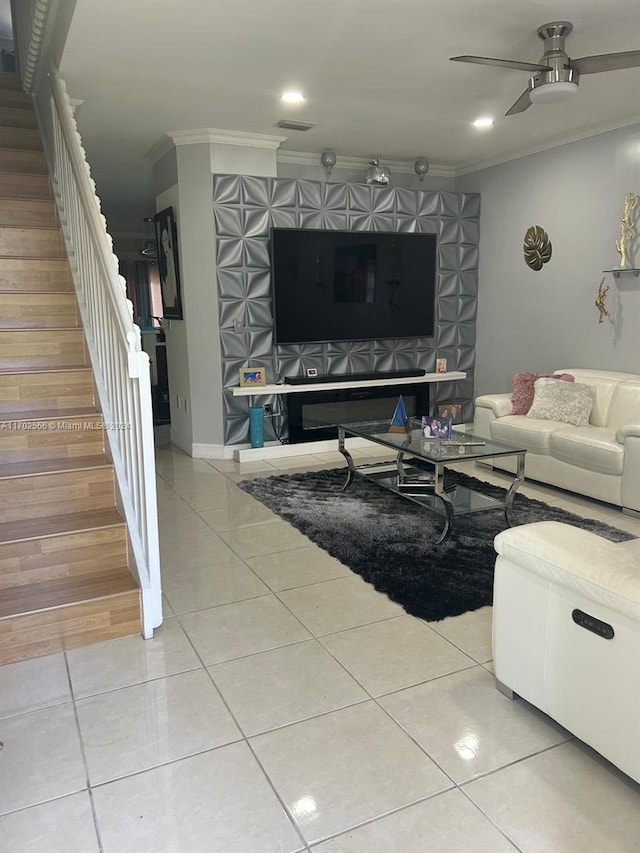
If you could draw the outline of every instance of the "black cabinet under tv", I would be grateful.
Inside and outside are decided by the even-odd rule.
[[[337,438],[337,424],[342,423],[391,419],[399,396],[402,395],[409,417],[418,417],[429,414],[429,384],[421,383],[320,390],[311,390],[287,395],[287,415],[289,443],[293,444],[318,440]]]

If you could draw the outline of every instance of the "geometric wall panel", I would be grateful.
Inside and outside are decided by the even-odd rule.
[[[342,211],[346,209],[348,205],[348,184],[326,183],[324,195],[324,208],[327,210],[337,210]]]
[[[281,179],[277,181],[273,181],[271,185],[270,204],[273,208],[287,207],[292,208],[296,208],[296,203],[297,181],[290,179]]]
[[[235,175],[215,175],[213,190],[213,206],[216,237],[217,280],[223,381],[225,389],[238,384],[238,369],[247,365],[264,367],[268,383],[313,367],[320,373],[343,373],[420,367],[433,372],[436,357],[447,357],[449,369],[463,369],[468,375],[467,380],[431,386],[434,400],[455,399],[463,400],[467,418],[472,412],[480,203],[479,195],[331,182]],[[272,227],[320,228],[342,230],[434,233],[439,235],[437,305],[434,337],[274,346],[273,340],[273,315],[269,245],[269,232]],[[224,399],[225,444],[234,444],[247,442],[249,398],[233,398],[229,390]],[[255,395],[257,403],[271,402],[275,409],[284,404],[281,398]],[[266,423],[266,439],[274,438],[271,424]]]
[[[247,287],[246,274],[239,269],[226,269],[218,268],[217,274],[218,282],[218,290],[221,298],[240,299],[247,295]]]

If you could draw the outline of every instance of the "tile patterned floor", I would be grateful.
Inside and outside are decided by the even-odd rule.
[[[442,853],[575,853],[636,853],[640,836],[640,787],[523,700],[511,702],[495,690],[491,661],[491,608],[429,624],[410,616],[237,487],[241,478],[340,465],[335,453],[248,463],[194,460],[165,444],[157,449],[158,493],[166,621],[150,642],[136,636],[0,668],[0,736],[6,747],[0,755],[0,850],[10,853],[152,853],[392,853],[409,850]],[[605,506],[528,483],[524,491],[548,502],[610,522],[640,536],[640,522]],[[505,479],[477,468],[472,473],[499,483]]]

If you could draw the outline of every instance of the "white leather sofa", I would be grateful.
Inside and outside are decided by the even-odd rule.
[[[540,522],[507,529],[494,538],[497,557],[495,568],[493,619],[494,665],[498,688],[508,696],[516,693],[543,711],[640,783],[640,538],[616,544],[580,528],[555,522]]]
[[[640,512],[640,375],[608,371],[566,368],[555,373],[571,373],[577,382],[594,387],[594,403],[588,426],[573,426],[568,423],[530,418],[525,415],[511,415],[512,405],[510,392],[476,397],[473,434],[526,448],[525,477],[622,507],[624,511]],[[515,472],[513,459],[497,459],[492,464],[497,468]]]

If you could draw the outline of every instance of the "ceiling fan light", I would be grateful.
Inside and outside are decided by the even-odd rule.
[[[559,81],[551,83],[547,83],[531,89],[529,95],[531,103],[553,103],[562,101],[570,98],[577,94],[578,90],[578,84],[574,82]]]

